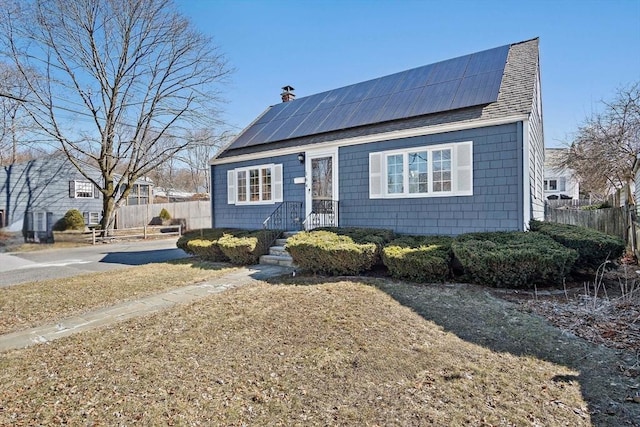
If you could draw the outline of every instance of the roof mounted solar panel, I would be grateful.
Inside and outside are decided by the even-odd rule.
[[[238,136],[228,149],[239,148],[279,141],[393,120],[397,120],[455,109],[487,104],[497,100],[510,44],[496,48],[412,69],[375,79],[274,105]]]
[[[468,105],[475,105],[492,102],[495,93],[499,91],[502,75],[502,71],[492,71],[490,72],[467,77],[461,80],[458,88],[450,106],[451,109],[461,108]]]

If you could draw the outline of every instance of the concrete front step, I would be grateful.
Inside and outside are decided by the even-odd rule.
[[[284,256],[289,256],[288,252],[286,251],[284,246],[271,246],[269,249],[269,255]]]
[[[260,257],[259,264],[277,265],[287,267],[293,267],[293,261],[291,257],[287,255],[288,256],[276,255],[264,255]]]
[[[269,249],[269,254],[260,257],[260,264],[275,265],[290,267],[293,267],[293,260],[285,249],[285,246],[288,238],[296,234],[298,231],[288,231],[283,233],[282,238],[277,239]]]

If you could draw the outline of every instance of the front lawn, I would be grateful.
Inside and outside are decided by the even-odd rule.
[[[552,363],[526,350],[519,354],[470,339],[460,339],[459,332],[438,318],[446,300],[449,315],[461,315],[463,306],[455,298],[435,300],[433,312],[426,303],[420,309],[410,306],[425,297],[418,292],[422,287],[379,281],[377,287],[352,281],[294,286],[258,284],[235,289],[162,312],[27,349],[5,353],[0,360],[0,424],[143,425],[429,425],[591,425],[589,406],[581,389],[581,372],[559,359]],[[482,334],[483,325],[471,311],[465,322]],[[524,315],[517,322],[525,322],[532,316]]]
[[[171,289],[196,283],[221,276],[232,270],[228,265],[205,262],[193,259],[185,259],[159,264],[152,264],[131,268],[106,272],[85,274],[68,278],[29,283],[0,288],[0,335],[44,324],[83,313],[83,312],[150,295]]]

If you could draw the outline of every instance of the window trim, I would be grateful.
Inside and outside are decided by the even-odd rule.
[[[263,164],[246,166],[233,169],[227,171],[227,184],[228,204],[233,204],[238,206],[261,205],[272,205],[282,201],[282,164],[277,164],[272,163],[268,164]],[[251,200],[251,170],[258,170],[258,192],[259,200]],[[240,188],[238,179],[241,172],[245,172],[244,185],[244,195],[247,200],[240,201]],[[264,170],[268,170],[270,180],[268,184],[270,187],[270,193],[264,193],[265,177]],[[267,200],[263,199],[265,194],[269,194],[271,198]]]
[[[90,211],[86,211],[82,213],[85,220],[85,225],[89,226],[94,225],[96,225],[100,223],[100,213],[98,212]],[[95,221],[92,221],[92,217],[95,217]]]
[[[74,198],[79,199],[91,199],[95,198],[95,195],[94,184],[89,181],[82,181],[74,180]],[[80,196],[79,193],[79,184],[84,185],[88,187],[90,186],[91,188],[90,195],[88,196]],[[85,191],[84,193],[89,194],[89,193]]]
[[[564,177],[552,177],[550,178],[545,178],[543,183],[543,187],[545,192],[563,192],[567,191],[567,179]],[[555,187],[557,188],[552,189],[550,183],[555,182]]]
[[[369,174],[370,181],[369,186],[369,198],[400,199],[443,197],[464,196],[473,195],[473,145],[472,141],[459,142],[422,146],[411,147],[370,153],[369,158],[370,169]],[[418,193],[410,193],[409,176],[409,166],[408,161],[409,153],[424,152],[428,153],[427,169],[428,179],[428,192]],[[433,159],[433,152],[450,149],[451,155],[451,191],[433,191],[434,180]],[[388,157],[403,155],[403,193],[388,193]],[[462,164],[462,155],[459,150],[468,148],[469,164]],[[469,189],[459,189],[459,181],[467,178]],[[464,171],[468,171],[468,177],[463,176]]]

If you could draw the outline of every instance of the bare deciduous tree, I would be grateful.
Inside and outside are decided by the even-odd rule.
[[[186,164],[189,168],[191,179],[191,187],[195,192],[202,193],[209,193],[211,188],[210,183],[210,167],[209,163],[212,157],[223,147],[229,142],[233,135],[228,132],[223,132],[217,136],[212,130],[207,129],[203,129],[191,133],[190,137],[191,143],[188,149],[181,153],[180,160]]]
[[[178,12],[171,0],[33,0],[7,2],[0,18],[4,54],[11,59],[24,77],[32,69],[39,78],[28,79],[30,91],[24,104],[31,117],[48,136],[58,142],[68,157],[87,179],[99,187],[104,199],[102,225],[106,231],[111,227],[115,208],[125,201],[135,181],[189,145],[187,130],[217,125],[218,86],[230,73],[225,58],[207,37],[195,30],[189,21]],[[79,158],[100,170],[101,178],[97,181]],[[164,144],[169,138],[174,144]]]
[[[25,145],[22,138],[33,129],[33,124],[23,107],[23,103],[28,91],[28,85],[17,70],[8,64],[4,63],[0,63],[0,164],[13,163],[18,160],[21,148]],[[26,146],[23,151],[26,151]]]
[[[628,87],[618,91],[615,98],[610,102],[603,102],[604,107],[603,111],[587,118],[585,122],[578,130],[575,137],[565,155],[560,160],[560,165],[574,170],[580,180],[582,188],[591,193],[606,195],[632,182],[634,178],[633,170],[634,164],[640,153],[640,81]]]

